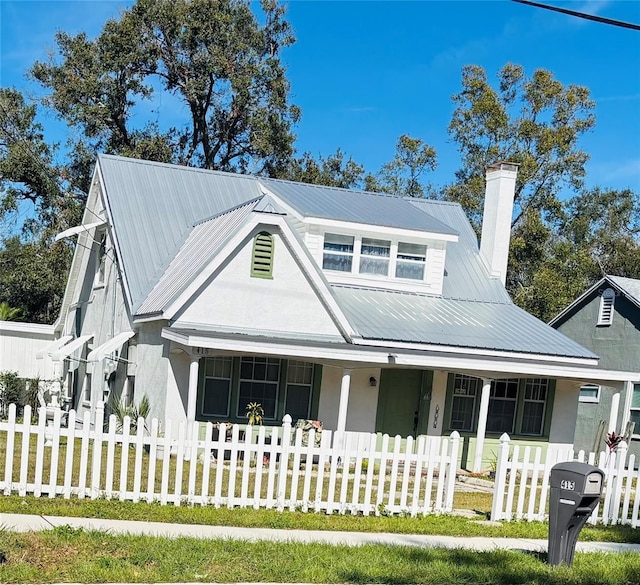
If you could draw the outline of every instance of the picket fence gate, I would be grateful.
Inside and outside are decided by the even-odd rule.
[[[220,424],[215,440],[213,423],[206,423],[205,439],[198,439],[199,425],[181,422],[175,434],[175,421],[167,420],[160,434],[157,418],[146,428],[144,419],[139,419],[131,432],[129,418],[125,417],[121,432],[117,432],[117,419],[111,414],[104,432],[104,406],[101,402],[95,412],[95,424],[91,425],[89,412],[85,412],[82,424],[77,424],[75,411],[69,411],[66,425],[62,426],[62,412],[40,408],[36,423],[32,422],[31,408],[26,405],[21,422],[16,419],[16,405],[9,405],[8,421],[0,423],[0,452],[4,441],[5,460],[0,472],[0,493],[54,497],[103,498],[179,505],[186,504],[299,510],[331,513],[376,514],[406,513],[412,515],[448,512],[452,511],[460,437],[456,431],[448,438],[422,436],[417,439],[383,436],[380,442],[377,434],[322,432],[317,443],[314,430],[292,429],[290,416],[284,416],[282,427],[270,427],[271,437],[267,436],[265,427],[230,425]]]
[[[543,461],[541,448],[521,447],[517,445],[511,445],[509,436],[504,433],[500,439],[497,461],[494,494],[491,516],[492,520],[515,520],[542,521],[547,518],[547,505],[550,487],[550,470],[557,462],[578,461],[597,466],[605,472],[603,497],[588,521],[593,524],[600,522],[604,524],[628,524],[635,528],[640,526],[640,469],[635,469],[635,457],[632,453],[627,460],[628,446],[622,441],[613,452],[587,453],[569,448],[563,449],[549,449]]]

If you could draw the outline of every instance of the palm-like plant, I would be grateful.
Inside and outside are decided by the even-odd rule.
[[[247,404],[247,409],[246,416],[248,417],[248,421],[250,425],[261,425],[263,421],[264,411],[261,404],[254,402]]]
[[[150,404],[146,393],[142,398],[138,404],[124,405],[120,399],[115,397],[112,393],[109,398],[108,405],[111,411],[116,417],[116,430],[122,433],[125,417],[128,416],[135,431],[138,432],[138,420],[141,416],[144,420],[144,430],[148,432],[147,419],[150,413]]]
[[[11,321],[18,320],[21,316],[21,309],[10,306],[8,302],[4,301],[0,303],[0,321]]]

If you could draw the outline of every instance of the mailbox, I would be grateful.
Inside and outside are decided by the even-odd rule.
[[[557,464],[552,468],[550,477],[549,530],[548,563],[552,565],[565,564],[571,567],[579,533],[590,516],[600,501],[604,483],[604,472],[598,468],[584,463],[576,462],[566,462]]]

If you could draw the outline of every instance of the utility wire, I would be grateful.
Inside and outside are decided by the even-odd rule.
[[[607,18],[562,8],[539,3],[528,0],[511,0],[514,2],[541,8],[593,21],[634,30],[640,30],[640,25]]]

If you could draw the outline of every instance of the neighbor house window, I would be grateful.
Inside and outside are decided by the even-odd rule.
[[[494,380],[491,384],[486,430],[489,432],[502,432],[513,433],[516,411],[518,395],[518,379],[508,379],[506,380]]]
[[[583,402],[598,403],[600,394],[600,385],[587,384],[580,388],[579,397],[579,402]]]
[[[290,415],[294,424],[297,419],[308,419],[310,414],[311,400],[314,368],[312,363],[294,360],[289,360],[287,366],[287,373],[285,413]]]
[[[612,324],[615,295],[614,289],[608,288],[603,291],[600,300],[599,312],[597,326],[608,326]]]
[[[261,404],[266,419],[276,419],[276,412],[280,374],[280,360],[276,358],[258,357],[242,357],[240,364],[239,396],[237,412],[238,417],[245,417],[247,405],[253,402]]]
[[[640,435],[640,384],[634,384],[633,394],[632,397],[630,411],[630,417],[629,421],[635,423],[633,434],[636,435]]]
[[[361,251],[359,267],[359,272],[363,274],[375,274],[387,276],[389,272],[389,262],[391,245],[390,241],[380,240],[369,238],[362,238],[361,247]]]
[[[482,383],[481,379],[458,374],[454,378],[452,405],[450,421],[450,428],[461,431],[472,431],[475,423],[476,406],[477,400],[481,393]]]
[[[207,416],[216,416],[227,417],[229,414],[229,407],[231,390],[232,368],[232,357],[214,357],[205,360],[204,385],[204,390],[202,400],[202,413]]]
[[[543,432],[545,416],[545,408],[547,400],[549,381],[543,378],[525,379],[524,392],[523,408],[520,433],[528,435],[541,435]]]
[[[426,246],[424,245],[399,242],[398,247],[396,263],[396,270],[395,277],[400,278],[419,280],[423,280],[426,261]]]
[[[260,232],[254,239],[252,254],[251,277],[272,278],[274,247],[274,239],[272,235],[266,232]]]
[[[94,280],[94,285],[99,286],[104,285],[105,281],[106,267],[106,259],[107,237],[105,232],[100,237],[99,242],[95,277]]]
[[[354,248],[354,237],[343,235],[326,233],[324,240],[323,269],[345,272],[352,272]]]

